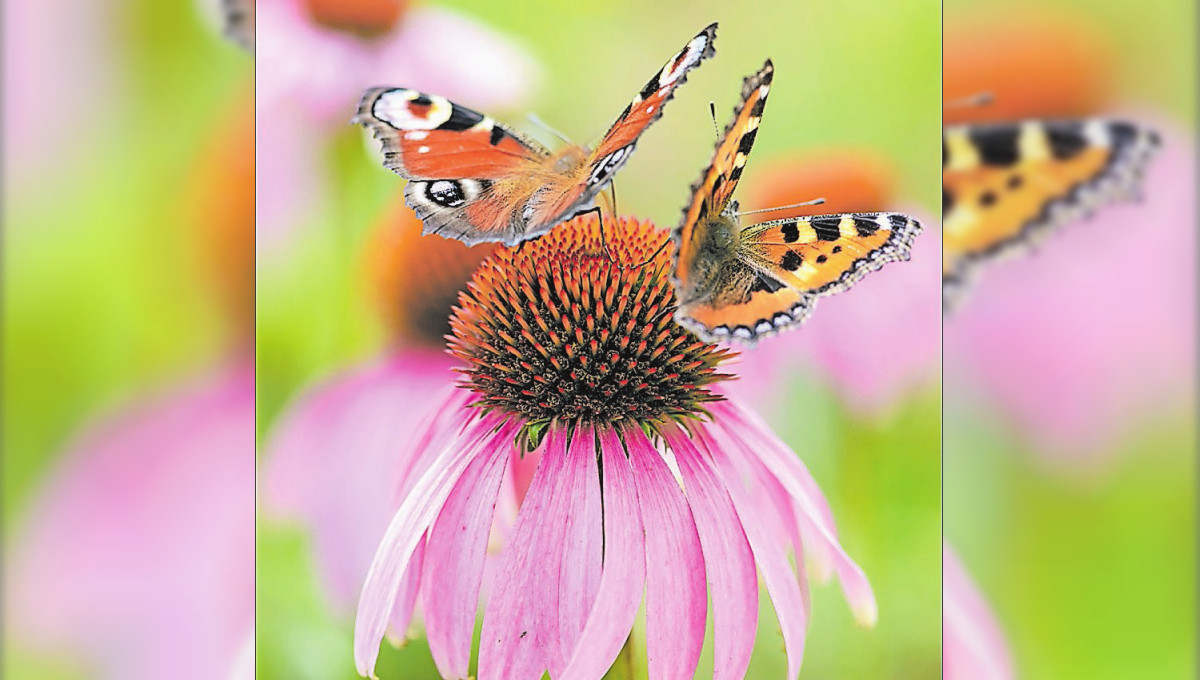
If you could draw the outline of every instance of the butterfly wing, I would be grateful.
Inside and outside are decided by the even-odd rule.
[[[1015,123],[946,127],[943,137],[943,305],[950,307],[973,270],[981,263],[1018,248],[1105,203],[1135,197],[1147,161],[1158,145],[1156,134],[1126,122],[1095,119],[1079,121],[1028,121]]]
[[[773,63],[768,59],[760,70],[744,80],[740,100],[733,119],[717,144],[710,164],[691,188],[691,200],[684,210],[682,219],[671,235],[676,245],[674,284],[681,303],[688,303],[712,289],[706,264],[727,248],[713,247],[712,239],[731,222],[723,217],[755,139],[773,77]],[[706,271],[697,271],[702,266]]]
[[[664,106],[672,98],[677,87],[686,82],[687,74],[705,59],[715,55],[714,43],[716,35],[717,23],[713,23],[704,29],[668,60],[661,70],[653,76],[621,114],[570,180],[559,187],[538,206],[535,219],[541,223],[560,220],[571,215],[588,206],[630,158],[641,135],[661,117]]]
[[[382,145],[385,166],[410,181],[405,189],[407,203],[424,223],[424,232],[457,238],[469,244],[488,241],[519,242],[525,228],[519,212],[522,197],[503,189],[517,179],[539,171],[550,154],[545,148],[482,114],[437,96],[402,88],[374,88],[365,93],[354,121],[371,130]]]

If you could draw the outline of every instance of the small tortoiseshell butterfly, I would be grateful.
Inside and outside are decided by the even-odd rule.
[[[1145,166],[1160,142],[1154,133],[1125,121],[1095,120],[1041,121],[949,126],[943,130],[943,307],[950,310],[977,265],[1033,242],[1056,228],[1112,201],[1135,199]]]
[[[372,130],[382,143],[385,166],[410,180],[405,190],[406,202],[424,222],[424,233],[456,238],[466,243],[499,242],[510,245],[539,236],[561,222],[591,208],[597,195],[630,157],[641,134],[661,116],[663,107],[691,70],[713,54],[717,23],[713,23],[687,43],[646,85],[621,114],[593,151],[573,144],[553,153],[534,141],[481,114],[437,96],[406,89],[377,88],[366,91],[354,121]]]
[[[673,234],[676,250],[674,281],[678,304],[675,319],[707,342],[733,339],[749,344],[776,331],[802,323],[818,297],[842,291],[886,263],[909,258],[911,240],[921,229],[919,223],[905,215],[894,213],[865,213],[816,216],[776,220],[743,227],[739,222],[738,205],[731,198],[757,134],[773,74],[773,65],[769,59],[760,71],[745,79],[736,115],[717,144],[712,162],[692,189],[692,198]]]

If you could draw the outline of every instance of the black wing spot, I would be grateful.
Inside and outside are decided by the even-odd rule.
[[[997,195],[991,191],[985,191],[980,195],[979,200],[980,205],[984,207],[989,207],[995,204],[997,200]]]
[[[837,254],[841,252],[843,248],[839,245],[840,246],[834,246],[831,251],[832,254]]]
[[[1058,160],[1067,160],[1079,154],[1088,146],[1088,142],[1083,133],[1082,124],[1071,122],[1060,122],[1046,125],[1045,130],[1052,155]]]
[[[816,263],[821,264],[825,263],[828,259],[826,255],[822,254],[816,258]]]
[[[1018,127],[1009,125],[974,128],[968,130],[969,138],[978,151],[981,161],[988,165],[1005,166],[1012,165],[1018,162],[1020,155],[1018,143],[1020,132]]]
[[[801,256],[796,251],[788,251],[782,256],[780,263],[781,267],[788,271],[795,271],[801,266],[803,261]]]
[[[737,182],[742,175],[745,166],[739,166],[732,169],[729,174],[729,182]]]
[[[797,241],[799,237],[799,230],[797,222],[793,221],[783,225],[781,229],[784,240],[787,243],[793,243]]]
[[[906,216],[898,214],[889,214],[887,217],[893,231],[897,231],[903,228],[909,221]]]
[[[757,127],[743,135],[739,142],[738,151],[744,155],[749,155],[756,137],[757,132]]]
[[[656,74],[646,85],[639,94],[639,95],[642,100],[646,100],[655,94],[659,88],[659,75]]]
[[[879,224],[872,218],[860,217],[854,217],[854,223],[857,234],[861,237],[868,237],[875,233],[879,228]]]
[[[452,104],[452,109],[451,114],[447,120],[438,127],[438,129],[454,131],[462,131],[472,128],[483,120],[484,116],[470,109]]]
[[[764,111],[765,107],[765,97],[760,97],[753,106],[751,110],[751,117],[761,117]]]
[[[496,146],[504,138],[505,134],[504,130],[497,125],[493,124],[490,136],[489,142],[492,146]]]
[[[759,274],[750,288],[750,292],[766,292],[773,293],[783,288],[784,284],[770,277]]]
[[[1023,183],[1023,177],[1017,174],[1014,174],[1008,178],[1007,182],[1007,186],[1010,190],[1014,190],[1020,188]]]
[[[839,225],[842,218],[834,216],[826,218],[813,218],[810,222],[819,240],[826,241],[835,241],[839,239],[841,235]]]

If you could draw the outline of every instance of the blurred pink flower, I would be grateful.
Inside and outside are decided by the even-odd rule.
[[[282,412],[267,442],[264,460],[264,508],[280,519],[299,522],[313,534],[313,554],[333,609],[348,613],[359,591],[378,542],[397,506],[406,461],[397,456],[397,450],[428,415],[432,397],[453,381],[455,362],[444,352],[444,339],[453,302],[491,246],[470,248],[455,240],[422,237],[420,221],[399,202],[387,208],[366,241],[361,267],[391,346],[379,357],[313,384]],[[525,467],[518,463],[514,475]]]
[[[1164,413],[1190,413],[1195,401],[1190,382],[1194,372],[1195,170],[1193,138],[1168,122],[1152,123],[1164,139],[1161,155],[1151,160],[1144,184],[1144,198],[1140,203],[1105,206],[1092,218],[1064,226],[1032,252],[986,268],[957,311],[947,317],[944,338],[947,393],[971,395],[999,413],[1039,448],[1047,462],[1073,468],[1076,461],[1101,459],[1131,427]]]
[[[103,3],[79,3],[68,0],[45,0],[38,2],[5,2],[3,20],[4,125],[3,135],[6,181],[33,190],[39,185],[30,179],[49,171],[55,173],[54,187],[62,186],[65,174],[79,173],[86,169],[82,162],[92,155],[79,152],[99,130],[110,130],[123,113],[127,84],[120,62],[122,56],[119,32],[111,7]],[[61,101],[63,93],[70,93],[71,102],[86,102],[88,123],[79,125],[79,111],[73,106],[53,106],[46,102]]]
[[[335,133],[347,129],[363,90],[378,85],[404,86],[434,92],[484,110],[513,106],[525,97],[537,75],[537,66],[526,52],[507,38],[455,12],[435,7],[396,8],[400,16],[372,36],[328,26],[316,20],[309,4],[295,0],[260,0],[256,5],[257,36],[256,59],[258,77],[256,94],[258,179],[257,214],[261,244],[271,245],[310,215],[323,199],[323,144]]]
[[[72,657],[89,670],[87,676],[131,680],[169,677],[200,680],[229,677],[236,667],[245,667],[246,641],[252,637],[254,621],[254,403],[253,361],[244,359],[213,371],[212,375],[132,407],[86,430],[52,473],[30,508],[13,548],[5,582],[7,627],[16,642],[36,652]]]
[[[774,605],[788,657],[788,678],[799,671],[810,613],[806,558],[823,574],[836,573],[859,623],[872,626],[877,614],[871,585],[838,543],[830,508],[800,459],[755,415],[705,388],[726,376],[715,371],[728,352],[696,340],[671,320],[674,298],[666,273],[670,255],[658,248],[667,235],[649,223],[624,220],[606,225],[607,250],[601,248],[600,222],[592,216],[576,218],[521,249],[499,249],[480,267],[454,313],[450,346],[471,389],[455,389],[433,405],[432,418],[395,457],[405,465],[401,498],[363,584],[355,626],[355,662],[360,674],[371,676],[385,632],[406,630],[419,597],[428,641],[438,669],[448,678],[468,678],[472,639],[496,507],[516,490],[502,487],[506,471],[527,447],[541,455],[499,558],[484,611],[478,677],[539,677],[600,679],[625,645],[645,592],[649,672],[652,677],[688,677],[694,672],[704,640],[709,595],[712,600],[715,677],[740,678],[746,671],[757,628],[759,571]],[[649,270],[627,266],[650,259]]]
[[[296,519],[308,526],[313,533],[313,552],[334,607],[347,612],[357,595],[379,540],[395,507],[405,461],[396,451],[426,417],[430,396],[439,393],[453,378],[452,359],[440,350],[401,349],[371,364],[336,375],[310,388],[282,415],[268,443],[264,467],[264,506],[278,517]]]
[[[1009,652],[1003,635],[988,606],[957,557],[948,545],[943,547],[943,679],[948,680],[1012,680],[1014,674]]]

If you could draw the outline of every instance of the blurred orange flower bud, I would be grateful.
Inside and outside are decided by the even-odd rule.
[[[741,210],[772,208],[820,198],[826,199],[823,204],[769,212],[759,216],[762,220],[819,214],[875,211],[895,208],[891,204],[894,181],[893,174],[884,158],[870,151],[838,148],[777,157],[758,164],[749,180],[744,182],[745,199]]]
[[[467,246],[459,241],[434,235],[422,236],[422,223],[402,201],[398,200],[388,207],[367,238],[363,254],[364,270],[373,300],[377,304],[391,337],[404,342],[436,346],[444,345],[443,336],[450,332],[449,316],[460,292],[479,264],[495,247],[491,245]]]
[[[249,89],[234,99],[233,107],[222,116],[196,159],[184,199],[185,219],[192,225],[190,237],[195,245],[202,274],[207,277],[239,334],[252,336],[254,327],[255,281],[255,141],[253,89]]]
[[[408,0],[305,0],[306,8],[315,21],[328,27],[353,33],[368,37],[385,33],[395,26],[408,7]]]
[[[1092,114],[1102,109],[1111,95],[1113,65],[1111,48],[1087,19],[1074,14],[1027,7],[1017,10],[1005,6],[1002,12],[979,12],[948,19],[944,30],[943,71],[943,96],[948,105],[944,112],[945,123],[1007,120],[1035,117],[1077,117]],[[980,95],[987,95],[990,100],[984,104],[953,104]]]

